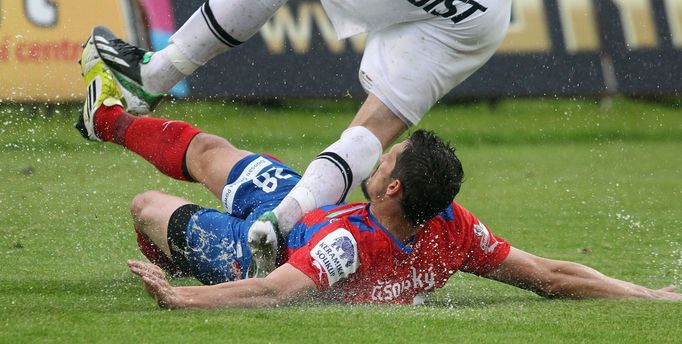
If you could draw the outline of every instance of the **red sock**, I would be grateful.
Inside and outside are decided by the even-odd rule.
[[[123,142],[119,142],[116,137],[115,133],[120,132],[122,129],[124,132],[127,127],[136,117],[125,112],[121,106],[116,105],[111,107],[101,106],[96,110],[95,115],[94,126],[96,135],[103,141],[115,142],[119,144],[123,144]],[[117,127],[117,122],[118,124],[118,130]]]
[[[140,250],[147,259],[154,264],[160,267],[165,271],[172,276],[177,277],[185,275],[182,270],[173,263],[171,259],[164,254],[154,243],[144,237],[140,232],[135,229],[137,236],[137,243]]]
[[[106,107],[102,106],[95,112],[95,133],[104,141],[112,141],[122,145],[141,156],[166,175],[179,180],[193,180],[186,170],[185,159],[185,153],[192,139],[202,132],[185,122],[149,117],[136,117],[127,113],[119,106]]]

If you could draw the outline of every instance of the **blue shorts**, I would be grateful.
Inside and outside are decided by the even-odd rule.
[[[274,159],[267,156],[252,154],[239,161],[230,172],[222,194],[222,199],[226,212],[190,205],[178,209],[171,217],[168,230],[169,244],[174,262],[205,284],[214,284],[246,278],[251,260],[251,253],[247,243],[248,231],[253,222],[265,212],[271,210],[278,205],[302,177],[289,167]]]

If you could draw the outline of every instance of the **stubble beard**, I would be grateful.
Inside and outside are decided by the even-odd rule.
[[[361,190],[365,198],[368,202],[371,200],[367,189],[368,177],[361,182]]]

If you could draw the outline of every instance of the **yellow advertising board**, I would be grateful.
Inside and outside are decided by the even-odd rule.
[[[95,25],[105,25],[121,37],[129,38],[127,28],[129,27],[128,0],[0,0],[0,101],[48,101],[55,102],[79,100],[83,98],[85,88],[76,62],[81,54],[81,45],[87,38]]]

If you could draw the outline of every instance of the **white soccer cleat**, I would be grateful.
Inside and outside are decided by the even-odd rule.
[[[261,215],[258,220],[253,223],[248,232],[248,244],[250,248],[252,256],[252,260],[249,269],[249,277],[264,277],[271,272],[277,267],[277,258],[279,238],[277,226],[277,219],[273,213],[269,211]]]
[[[111,31],[106,28],[101,26],[96,26],[93,30],[90,40],[94,45],[95,54],[99,57],[110,70],[122,92],[127,112],[138,115],[146,114],[154,110],[165,95],[152,92],[146,89],[142,81],[141,74],[141,65],[149,62],[154,52],[149,52],[127,43],[115,36]]]

